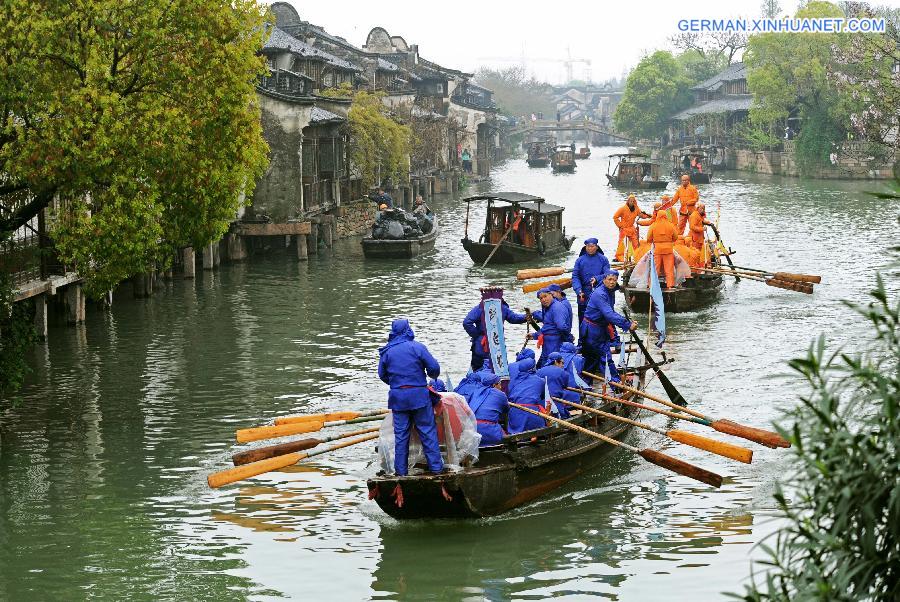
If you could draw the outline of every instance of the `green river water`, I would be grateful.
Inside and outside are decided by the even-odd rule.
[[[773,482],[785,470],[787,453],[754,446],[755,463],[746,466],[667,442],[644,430],[627,436],[632,445],[658,447],[727,476],[717,491],[619,452],[595,471],[529,505],[488,520],[397,523],[365,498],[372,447],[355,446],[296,467],[214,491],[206,487],[206,474],[230,466],[234,430],[295,412],[384,407],[387,389],[376,377],[377,353],[395,316],[406,316],[456,383],[466,372],[468,341],[460,323],[484,284],[502,284],[513,307],[538,304],[517,289],[512,267],[475,268],[459,243],[465,222],[465,202],[445,197],[432,202],[443,226],[435,251],[415,261],[365,261],[357,240],[342,241],[331,251],[303,264],[283,255],[268,255],[168,283],[150,300],[133,300],[125,288],[109,312],[89,311],[85,327],[55,326],[30,356],[33,372],[16,403],[0,399],[0,600],[226,600],[287,598],[305,600],[537,600],[555,596],[577,599],[593,595],[615,600],[710,600],[739,589],[749,574],[755,544],[777,527],[771,518]],[[881,251],[896,240],[896,206],[866,195],[867,183],[799,181],[731,172],[700,189],[712,218],[721,210],[720,228],[738,264],[824,275],[813,297],[748,281],[730,282],[719,302],[699,312],[669,316],[668,374],[697,410],[764,427],[804,389],[789,373],[784,361],[804,352],[816,334],[852,348],[867,335],[865,322],[842,306],[840,299],[864,300],[877,268],[889,262]],[[525,191],[566,207],[564,222],[570,235],[598,235],[605,250],[616,242],[612,214],[625,197],[604,184],[607,149],[598,149],[573,175],[552,175],[548,169],[528,169],[522,159],[506,163],[476,189]],[[573,265],[579,244],[567,255],[544,263]],[[471,224],[483,224],[482,206],[470,215]],[[662,416],[647,421],[671,429]]]

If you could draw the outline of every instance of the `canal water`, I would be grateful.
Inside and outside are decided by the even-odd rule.
[[[787,453],[754,446],[755,462],[748,466],[668,443],[646,430],[628,435],[631,445],[656,447],[725,475],[725,484],[717,491],[617,452],[603,466],[530,505],[488,520],[400,523],[385,516],[366,496],[365,482],[373,447],[356,446],[292,468],[214,491],[206,487],[206,474],[229,466],[235,428],[257,425],[283,414],[384,407],[387,388],[376,378],[377,347],[384,343],[391,318],[406,315],[455,383],[466,373],[468,342],[460,323],[484,284],[503,285],[514,308],[538,303],[517,290],[513,267],[475,267],[460,246],[467,206],[458,198],[433,201],[443,227],[435,251],[415,261],[365,261],[356,241],[342,241],[335,250],[303,264],[279,254],[199,274],[196,281],[174,280],[149,300],[132,300],[122,293],[109,313],[89,313],[86,327],[56,327],[30,357],[34,371],[18,399],[0,401],[0,600],[101,598],[106,599],[523,600],[594,595],[621,600],[708,600],[739,589],[748,576],[755,545],[778,525],[771,519],[773,482],[786,468]],[[746,281],[729,283],[721,301],[699,312],[668,316],[670,377],[698,411],[762,426],[772,422],[805,388],[785,365],[822,332],[831,344],[859,348],[868,339],[867,324],[841,304],[842,299],[865,301],[878,269],[889,262],[884,249],[896,239],[896,206],[866,194],[867,183],[815,182],[728,173],[700,191],[740,265],[824,275],[813,297]],[[511,160],[470,190],[518,190],[564,206],[567,231],[580,239],[598,235],[605,250],[616,242],[612,216],[624,196],[605,185],[606,155],[616,149],[598,149],[574,174],[558,175]],[[484,218],[484,206],[472,206],[468,227],[476,237]],[[579,244],[567,256],[545,260],[544,265],[573,264]],[[517,343],[525,329],[511,327],[508,338]],[[657,427],[675,427],[663,419],[649,418]],[[641,205],[650,206],[654,195],[640,194]]]

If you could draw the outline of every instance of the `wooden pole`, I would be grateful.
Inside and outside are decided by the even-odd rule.
[[[721,476],[683,461],[650,449],[639,449],[625,443],[558,418],[535,411],[515,403],[509,403],[510,407],[514,407],[518,409],[554,422],[559,425],[600,440],[612,445],[623,448],[642,457],[646,460],[659,466],[717,488],[721,486],[722,480]]]

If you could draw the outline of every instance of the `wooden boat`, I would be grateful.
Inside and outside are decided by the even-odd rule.
[[[404,259],[413,258],[433,249],[439,232],[439,221],[433,213],[433,229],[429,233],[417,238],[396,240],[378,239],[367,237],[362,240],[363,253],[366,258],[393,259]]]
[[[663,300],[666,313],[677,313],[695,310],[711,303],[717,299],[724,286],[723,276],[716,274],[695,274],[690,278],[686,279],[682,286],[676,287],[670,290],[663,289]],[[631,269],[624,274],[624,289],[626,301],[635,312],[645,312],[649,310],[650,304],[650,298],[649,291],[645,288],[634,288],[628,286],[628,281],[631,274]]]
[[[574,173],[576,166],[575,154],[573,150],[574,146],[565,145],[557,147],[552,154],[551,163],[552,170],[557,173],[563,172],[570,173]]]
[[[652,189],[664,189],[668,185],[667,181],[660,179],[659,167],[657,163],[648,161],[648,155],[640,153],[623,153],[610,155],[607,172],[608,185],[618,188],[623,188],[635,190]],[[615,159],[615,166],[612,165]],[[649,179],[644,178],[649,175]]]
[[[548,146],[546,142],[533,142],[528,146],[526,163],[531,167],[547,167],[550,162],[550,154]]]
[[[545,255],[551,255],[569,250],[575,237],[567,237],[562,222],[563,207],[548,203],[542,198],[516,192],[497,192],[465,198],[467,206],[464,238],[461,242],[473,261],[480,264],[486,260],[499,242],[499,246],[491,258],[491,263],[521,263],[534,261]],[[477,241],[468,238],[469,210],[472,202],[486,200],[488,204],[484,230]]]
[[[590,158],[591,152],[590,148],[586,147],[583,147],[578,150],[576,157],[579,160],[586,160]]]
[[[404,477],[381,475],[367,480],[369,495],[385,513],[397,519],[474,518],[496,515],[525,504],[557,488],[591,470],[604,461],[616,446],[573,430],[551,426],[506,437],[500,445],[481,448],[478,461],[475,465],[454,473],[413,475]],[[622,422],[589,414],[573,416],[568,422],[621,441],[633,427]],[[598,407],[603,411],[635,419],[640,411],[618,403],[609,403]],[[398,484],[404,497],[402,506],[398,506],[392,494]],[[637,371],[639,384],[643,385],[645,369]]]
[[[713,167],[710,158],[710,154],[704,147],[687,147],[673,152],[672,157],[673,162],[672,175],[677,181],[683,175],[689,175],[691,179],[691,184],[709,184],[711,180]],[[700,166],[699,169],[695,166],[698,162]]]

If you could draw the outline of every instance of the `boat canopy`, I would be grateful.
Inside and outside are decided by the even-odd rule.
[[[555,205],[548,203],[542,198],[523,193],[515,192],[498,192],[472,196],[464,199],[466,203],[485,200],[493,202],[504,202],[516,205],[526,210],[544,214],[559,212],[565,209],[561,206]]]

